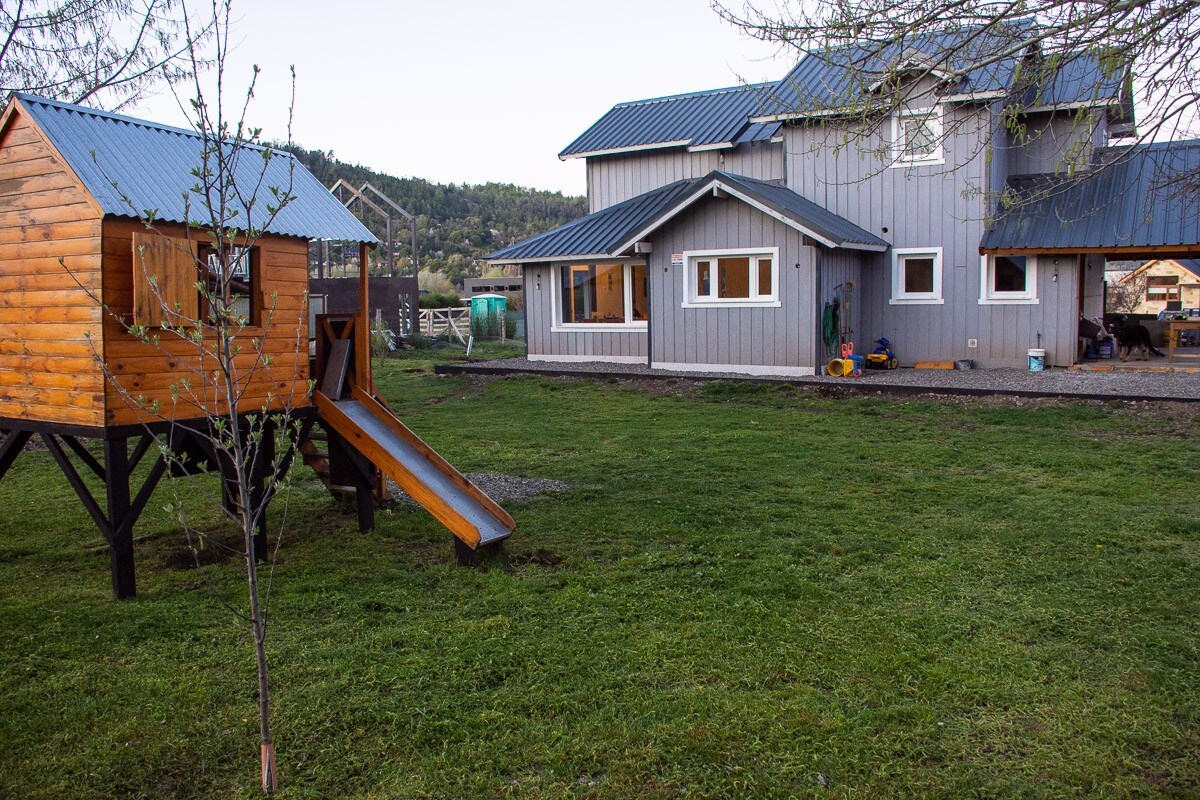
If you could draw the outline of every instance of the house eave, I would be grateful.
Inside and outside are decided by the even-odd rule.
[[[614,148],[587,151],[576,153],[559,153],[559,159],[563,161],[574,159],[611,155],[687,146],[691,144],[692,139],[687,139]]]

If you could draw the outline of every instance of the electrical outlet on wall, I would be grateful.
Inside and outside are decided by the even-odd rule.
[[[970,338],[967,343],[968,348],[978,348],[978,340],[974,338]]]

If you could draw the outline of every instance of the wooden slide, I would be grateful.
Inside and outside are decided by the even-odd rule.
[[[320,390],[315,393],[318,409],[323,420],[361,454],[390,478],[472,550],[507,538],[516,527],[513,518],[410,430],[384,406],[369,394],[356,387],[348,400],[334,400]]]

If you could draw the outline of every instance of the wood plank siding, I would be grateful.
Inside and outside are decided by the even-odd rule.
[[[31,421],[92,426],[104,424],[104,378],[93,356],[101,341],[101,311],[94,298],[101,288],[101,213],[54,149],[22,114],[12,113],[0,135],[0,416]]]
[[[703,177],[714,170],[721,170],[757,179],[783,181],[785,176],[783,147],[781,143],[764,141],[743,144],[735,148],[694,152],[678,149],[588,158],[587,163],[589,214],[678,180]]]
[[[277,396],[272,408],[281,408],[286,397],[291,405],[307,405],[308,351],[308,322],[306,298],[308,253],[305,239],[264,234],[256,243],[260,253],[263,351],[271,354],[273,363],[241,384],[245,392],[239,409],[250,411],[260,409],[270,393]],[[181,399],[173,412],[168,411],[172,403],[172,386],[189,375],[194,385],[198,379],[190,372],[202,364],[195,344],[161,335],[158,346],[138,341],[112,316],[104,321],[104,358],[120,384],[106,386],[106,422],[113,426],[154,419],[138,410],[130,395],[161,401],[164,414],[183,420],[203,417],[200,404]],[[133,314],[133,234],[146,232],[143,224],[135,220],[111,217],[104,221],[103,274],[105,299],[115,314]],[[255,358],[249,339],[256,333],[247,331],[243,353],[234,361],[239,370],[249,372]],[[187,233],[182,225],[164,224],[155,227],[162,235],[181,238]],[[220,411],[225,398],[210,394],[201,396],[207,409]]]

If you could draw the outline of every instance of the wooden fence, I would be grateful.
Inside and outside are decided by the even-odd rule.
[[[458,308],[428,309],[419,309],[419,329],[421,334],[430,337],[441,335],[449,331],[460,339],[464,339],[469,335],[470,321],[470,308],[466,307]]]

